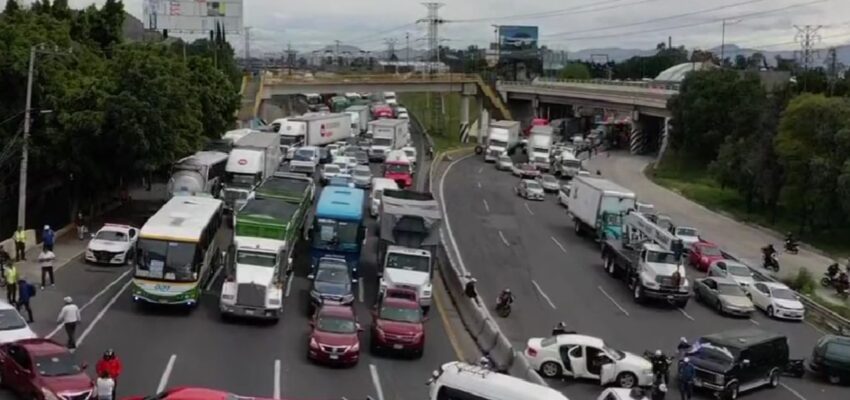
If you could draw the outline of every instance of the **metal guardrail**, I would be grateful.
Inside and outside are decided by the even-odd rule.
[[[610,86],[630,87],[652,89],[660,89],[674,91],[678,91],[680,88],[680,83],[655,81],[630,81],[614,80],[594,79],[588,80],[566,79],[542,78],[538,78],[533,82],[542,84],[551,83],[567,83],[588,84]]]

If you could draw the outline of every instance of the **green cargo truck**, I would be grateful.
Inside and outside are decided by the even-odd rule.
[[[332,112],[337,113],[341,113],[352,104],[349,99],[343,96],[335,96],[330,99],[330,107]]]

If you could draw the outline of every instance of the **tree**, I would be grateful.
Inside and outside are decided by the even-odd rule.
[[[560,73],[560,79],[577,79],[582,80],[591,79],[591,74],[586,64],[575,62],[571,62],[564,66]]]
[[[15,14],[20,10],[20,6],[17,1],[18,0],[7,0],[3,13],[3,15],[10,16]]]
[[[739,54],[735,56],[734,67],[736,69],[746,69],[748,66],[747,59],[744,55],[740,54]]]
[[[52,15],[58,19],[63,20],[67,20],[71,18],[72,14],[68,4],[68,0],[54,0],[51,10]]]
[[[691,55],[690,60],[692,62],[711,62],[715,64],[719,64],[720,62],[719,58],[715,54],[710,51],[698,49],[694,49]]]

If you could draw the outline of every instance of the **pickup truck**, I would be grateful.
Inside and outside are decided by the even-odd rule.
[[[637,250],[624,245],[622,239],[610,238],[604,241],[602,247],[602,257],[605,270],[610,276],[624,280],[632,292],[633,298],[636,303],[642,303],[648,299],[663,300],[681,308],[686,306],[690,297],[689,283],[685,275],[685,269],[680,261],[681,257],[673,252],[666,250],[657,244],[649,242],[642,243]]]

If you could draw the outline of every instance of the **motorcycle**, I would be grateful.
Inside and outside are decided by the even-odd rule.
[[[789,376],[797,378],[802,378],[805,374],[804,359],[790,359],[786,365],[783,370],[783,374]]]
[[[799,250],[799,247],[796,241],[786,240],[785,241],[784,248],[788,253],[793,254],[797,254]]]
[[[820,281],[821,286],[825,288],[829,288],[834,286],[837,280],[837,274],[831,274],[828,272],[824,272],[823,276]]]
[[[779,271],[780,267],[776,253],[774,253],[769,256],[765,256],[763,262],[763,268],[777,272]]]
[[[498,316],[503,318],[507,318],[511,312],[511,301],[506,301],[500,296],[497,300],[495,310]]]

